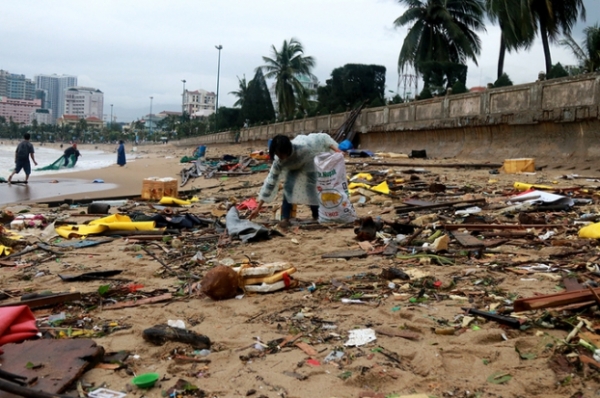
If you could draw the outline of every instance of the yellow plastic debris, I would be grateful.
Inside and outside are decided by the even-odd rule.
[[[387,181],[384,181],[377,186],[369,188],[373,191],[384,194],[389,195],[390,191]]]
[[[600,237],[600,223],[595,223],[587,225],[580,229],[578,234],[580,238],[593,239],[599,239]]]
[[[518,182],[515,182],[513,186],[514,186],[514,188],[520,191],[526,191],[533,188],[533,189],[544,190],[552,190],[556,188],[550,186],[544,185],[531,184]]]
[[[85,237],[89,235],[100,234],[109,230],[115,231],[124,230],[132,231],[137,230],[153,230],[155,227],[155,221],[133,222],[129,216],[117,214],[114,214],[109,216],[94,220],[87,225],[65,225],[54,228],[60,236],[68,239],[76,237]]]
[[[5,256],[6,256],[10,255],[12,251],[11,248],[3,245],[0,245],[0,257]]]
[[[369,173],[358,173],[352,177],[352,180],[357,179],[363,179],[369,181],[371,181],[373,178],[371,174]]]
[[[162,197],[160,201],[159,200],[159,204],[164,205],[175,205],[182,206],[191,205],[192,202],[187,200],[183,200],[171,197]]]

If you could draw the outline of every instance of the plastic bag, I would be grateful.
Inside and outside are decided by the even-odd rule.
[[[349,199],[348,186],[346,178],[346,171],[344,158],[341,153],[321,153],[314,158],[317,174],[317,187],[319,202],[319,222],[337,222],[346,223],[353,222],[356,218],[356,213],[352,204]]]

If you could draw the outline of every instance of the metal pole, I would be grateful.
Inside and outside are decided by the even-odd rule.
[[[181,80],[183,84],[182,102],[182,117],[185,112],[185,95],[186,91],[185,90],[185,86],[186,80],[184,79],[185,80]]]
[[[150,112],[148,120],[149,122],[149,138],[151,138],[152,134],[152,104],[153,98],[151,95],[150,100]]]
[[[218,108],[219,90],[220,70],[220,57],[221,51],[223,47],[222,45],[216,45],[215,48],[218,49],[218,63],[217,84],[216,98],[215,115],[215,131],[218,130]]]
[[[112,132],[113,116],[113,104],[109,105],[111,106],[111,116],[110,125],[110,129]]]

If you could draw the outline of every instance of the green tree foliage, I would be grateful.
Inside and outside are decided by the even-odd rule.
[[[570,49],[577,59],[582,73],[588,73],[600,70],[600,28],[597,22],[595,25],[584,28],[584,39],[581,47],[569,33],[565,34],[565,38],[559,42],[561,45]]]
[[[433,98],[432,92],[430,91],[429,87],[424,87],[420,94],[419,93],[418,99],[421,100],[429,99]]]
[[[572,28],[579,18],[585,21],[586,11],[582,0],[530,0],[531,12],[534,20],[538,26],[543,45],[545,60],[546,72],[547,76],[551,75],[552,62],[549,43],[558,41],[561,34],[570,34]]]
[[[549,72],[546,76],[547,79],[552,79],[570,76],[567,70],[560,64],[562,63],[558,63],[554,65],[553,65]]]
[[[528,49],[532,44],[535,38],[536,30],[536,26],[531,14],[530,4],[530,0],[486,0],[486,11],[492,23],[497,23],[501,30],[500,47],[498,61],[497,77],[500,78],[503,74],[505,55],[506,51],[517,51],[520,49]]]
[[[470,59],[477,65],[477,57],[480,53],[481,42],[475,31],[485,31],[483,20],[484,16],[484,5],[483,0],[399,0],[399,3],[408,7],[405,13],[395,20],[394,24],[398,27],[408,26],[408,33],[405,38],[398,59],[398,65],[399,71],[403,71],[407,66],[411,66],[417,71],[422,73],[423,64],[429,62],[449,62],[457,64],[465,64]]]
[[[245,102],[245,100],[247,96],[248,88],[248,84],[244,74],[244,76],[241,80],[238,76],[238,87],[239,87],[237,91],[233,91],[228,94],[230,94],[234,95],[237,99],[233,106],[242,108]]]
[[[512,80],[509,77],[506,73],[503,73],[494,83],[493,85],[495,88],[500,87],[512,86],[513,84]]]
[[[164,118],[160,120],[156,123],[157,128],[164,131],[171,132],[176,131],[177,125],[181,123],[181,116],[175,115],[169,115]]]
[[[278,102],[278,110],[280,118],[289,118],[293,116],[297,108],[297,102],[305,99],[304,88],[296,76],[303,75],[307,75],[312,76],[311,71],[315,64],[313,57],[309,56],[304,56],[304,49],[301,43],[293,37],[289,42],[285,39],[280,50],[272,46],[272,57],[263,57],[263,61],[266,63],[262,68],[265,72],[265,78],[275,80],[275,92]],[[306,103],[305,108],[309,106]]]
[[[404,103],[404,99],[398,94],[396,93],[388,102],[388,104],[397,104]]]
[[[385,102],[384,96],[386,68],[379,65],[347,64],[342,67],[334,69],[331,74],[331,78],[326,81],[326,85],[317,89],[318,97],[318,109],[320,113],[334,113],[343,112],[349,109],[353,109],[363,102],[367,102],[371,106],[383,106]]]
[[[242,125],[243,125],[242,112],[241,108],[237,108],[219,107],[219,130],[239,130]]]
[[[453,95],[458,94],[468,93],[469,91],[465,84],[463,82],[457,81],[452,86],[452,93]]]
[[[253,79],[248,84],[247,90],[244,101],[241,108],[242,126],[246,119],[251,125],[271,121],[275,119],[275,113],[263,72],[261,68],[257,68]]]
[[[459,82],[465,85],[467,76],[467,66],[450,62],[442,62],[433,61],[429,62],[423,62],[421,66],[421,72],[423,76],[424,86],[429,88],[431,95],[445,95],[447,87],[452,87],[455,83]]]

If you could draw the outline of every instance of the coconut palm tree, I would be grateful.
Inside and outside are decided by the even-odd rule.
[[[570,34],[572,28],[579,18],[585,21],[586,11],[583,0],[530,0],[531,13],[535,22],[539,26],[539,31],[543,46],[545,59],[546,75],[550,72],[552,65],[549,43],[558,41],[561,33],[565,35]]]
[[[404,40],[398,59],[398,67],[401,72],[408,66],[412,66],[419,72],[419,65],[425,62],[449,62],[459,64],[465,64],[469,59],[477,64],[477,57],[480,53],[481,47],[481,42],[475,31],[485,31],[483,20],[485,7],[482,0],[398,0],[400,4],[408,6],[407,11],[393,22],[398,27],[409,26],[408,33]]]
[[[520,49],[528,49],[534,41],[536,32],[536,26],[531,15],[530,4],[530,0],[486,0],[486,12],[492,23],[498,23],[501,30],[500,46],[498,62],[497,78],[499,79],[503,74],[505,55],[506,51],[517,51]]]
[[[559,42],[561,45],[571,49],[584,73],[594,72],[600,70],[600,28],[597,22],[595,25],[584,28],[584,39],[581,47],[570,34],[565,34],[565,38]]]
[[[242,79],[236,76],[238,79],[239,88],[237,91],[233,91],[228,94],[233,94],[237,99],[233,106],[242,108],[247,97],[248,89],[248,84],[246,80],[245,75]]]
[[[304,94],[304,88],[297,77],[303,74],[312,76],[311,71],[315,64],[314,58],[310,56],[304,56],[304,50],[302,45],[296,38],[291,38],[289,42],[285,39],[280,50],[272,46],[272,57],[263,57],[263,61],[266,63],[263,67],[265,78],[271,78],[275,79],[275,92],[278,102],[278,108],[279,116],[283,118],[289,118],[293,116],[296,109],[297,100],[307,97]]]

